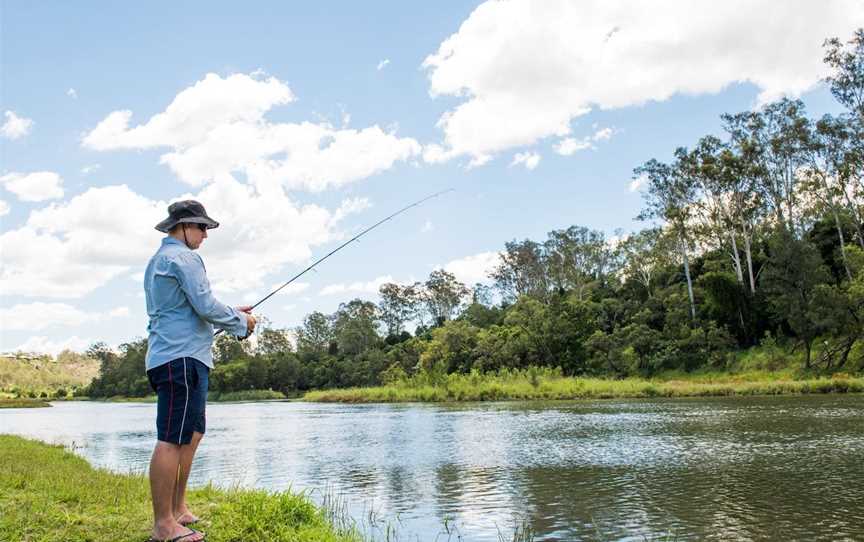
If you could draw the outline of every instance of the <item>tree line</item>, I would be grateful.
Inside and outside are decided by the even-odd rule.
[[[799,353],[805,370],[860,370],[864,364],[864,73],[864,29],[857,30],[850,41],[826,40],[824,58],[831,71],[826,82],[843,113],[810,119],[803,101],[785,98],[751,111],[721,115],[723,133],[706,135],[687,147],[676,148],[670,161],[650,159],[634,169],[634,179],[643,185],[644,205],[639,217],[647,226],[640,231],[612,236],[580,225],[553,231],[544,239],[506,242],[487,284],[465,285],[445,270],[434,270],[425,282],[381,285],[378,303],[358,298],[342,304],[332,315],[313,311],[297,329],[277,329],[264,325],[253,344],[219,336],[214,346],[216,368],[211,377],[212,390],[225,391],[267,388],[287,392],[317,388],[377,385],[422,372],[430,376],[537,366],[558,367],[567,375],[649,376],[663,370],[727,369],[741,351],[760,345]],[[143,395],[149,391],[142,371],[146,339],[123,344],[117,353],[98,343],[88,353],[102,362],[101,374],[88,389],[89,395]]]

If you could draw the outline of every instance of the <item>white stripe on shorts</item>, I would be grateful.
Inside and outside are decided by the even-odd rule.
[[[186,400],[184,406],[184,410],[181,425],[180,431],[178,437],[178,444],[182,444],[182,436],[183,430],[185,423],[186,414],[188,405],[189,393],[187,378],[186,373],[186,359],[184,356],[183,360],[184,366],[184,384],[186,391]]]

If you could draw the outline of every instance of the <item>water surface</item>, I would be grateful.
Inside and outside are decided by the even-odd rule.
[[[671,535],[678,540],[864,540],[864,396],[832,396],[437,405],[346,405],[293,402],[209,404],[208,431],[197,456],[190,483],[238,484],[270,489],[308,490],[319,501],[323,492],[344,497],[350,514],[368,529],[370,509],[378,529],[388,521],[400,533],[399,540],[509,541],[516,525],[530,525],[537,541],[640,540]],[[121,472],[144,472],[154,443],[155,404],[60,402],[50,409],[0,409],[0,431],[70,445],[95,465]]]

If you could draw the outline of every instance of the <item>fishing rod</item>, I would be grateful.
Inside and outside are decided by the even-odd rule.
[[[250,312],[287,286],[299,278],[325,260],[351,243],[358,240],[362,236],[402,213],[429,200],[455,190],[451,188],[427,196],[411,204],[404,207],[365,229],[324,256],[317,260],[264,297],[249,308]],[[213,336],[221,334],[224,330],[219,329]]]

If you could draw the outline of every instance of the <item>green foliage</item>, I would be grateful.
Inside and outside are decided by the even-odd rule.
[[[446,373],[469,372],[474,363],[479,329],[464,320],[446,322],[443,326],[433,330],[432,339],[421,356],[420,361],[421,368],[428,370],[441,366]]]
[[[99,361],[89,357],[69,351],[62,351],[54,360],[49,356],[37,356],[18,354],[0,356],[0,397],[5,392],[12,396],[22,397],[32,391],[38,395],[44,392],[54,396],[59,389],[69,391],[89,384],[99,372]]]
[[[210,399],[219,402],[246,401],[278,400],[285,399],[285,395],[280,392],[272,390],[255,389],[253,390],[235,391],[231,392],[211,394]]]
[[[97,343],[88,350],[88,355],[100,360],[100,374],[91,382],[86,391],[86,395],[96,398],[119,395],[133,397],[142,397],[152,392],[144,370],[147,345],[146,338],[120,345],[118,353],[113,352],[103,344]]]
[[[362,403],[369,402],[440,402],[463,401],[594,399],[611,398],[696,397],[715,396],[829,393],[864,393],[864,379],[841,374],[831,378],[797,378],[781,372],[715,373],[694,374],[670,372],[657,379],[626,378],[617,380],[564,376],[559,368],[532,367],[519,370],[503,369],[495,373],[478,373],[441,375],[423,371],[415,375],[383,387],[355,388],[308,392],[303,398],[310,401]]]
[[[342,304],[334,314],[311,313],[294,332],[268,329],[259,330],[256,349],[223,335],[216,342],[212,386],[217,393],[262,389],[288,393],[317,389],[415,382],[419,396],[439,397],[442,386],[460,397],[474,396],[460,387],[481,384],[483,374],[497,374],[482,397],[504,397],[502,375],[509,371],[533,371],[525,378],[533,394],[545,388],[534,368],[559,368],[563,375],[652,378],[672,371],[683,374],[748,369],[831,373],[864,370],[864,137],[864,28],[846,44],[834,39],[825,42],[831,91],[846,111],[842,115],[810,119],[801,100],[782,99],[755,110],[721,115],[723,135],[705,134],[687,147],[675,148],[669,163],[649,158],[633,171],[644,187],[645,204],[639,218],[650,221],[644,230],[627,235],[616,232],[615,243],[604,232],[577,225],[553,230],[544,238],[507,241],[489,275],[496,295],[485,285],[469,289],[446,270],[434,270],[425,281],[407,285],[388,283],[379,288],[380,303],[356,299]],[[100,361],[101,373],[88,390],[95,396],[146,393],[141,343],[128,343],[118,354],[96,344],[88,355]],[[646,396],[663,395],[669,390],[654,384],[637,392]]]
[[[10,399],[2,398],[0,401],[0,409],[11,408],[32,408],[51,407],[50,403],[43,400],[28,398],[20,398]]]

